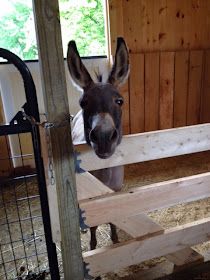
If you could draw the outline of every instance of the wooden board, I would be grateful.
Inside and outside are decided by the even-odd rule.
[[[123,37],[124,33],[123,16],[123,12],[122,8],[123,8],[122,4],[123,0],[109,0],[109,12],[110,22],[112,23],[111,42],[111,47],[112,55],[114,55],[116,46],[116,38],[119,37]]]
[[[160,234],[164,233],[164,229],[145,214],[140,214],[131,216],[127,217],[124,217],[121,219],[112,220],[111,222],[124,231],[128,234],[132,236],[133,238],[140,237],[143,239],[149,237]]]
[[[113,41],[118,35],[125,35],[124,36],[133,54],[134,53],[144,51],[149,51],[166,50],[171,51],[188,49],[209,48],[210,44],[209,30],[210,24],[209,12],[210,10],[210,4],[208,0],[197,1],[191,0],[181,1],[183,0],[169,0],[165,1],[157,0],[138,0],[126,1],[112,0],[110,7],[110,32]],[[122,12],[121,17],[116,19],[118,8]],[[123,19],[120,25],[115,22],[122,18]],[[118,7],[118,2],[123,2],[123,10],[121,5]]]
[[[123,134],[126,135],[130,133],[130,122],[129,105],[129,88],[128,81],[120,88],[120,92],[124,99],[124,103],[122,109],[122,118],[123,130]]]
[[[10,152],[9,141],[7,136],[1,136],[0,139],[0,177],[2,176],[3,177],[7,176],[12,172],[13,168],[12,161],[8,158],[10,158]],[[0,93],[0,125],[3,124],[4,124],[5,120],[4,115],[4,111],[2,99]]]
[[[146,53],[145,56],[145,131],[149,131],[156,130],[159,128],[159,53]]]
[[[144,94],[144,54],[130,54],[130,61],[131,67],[129,83],[130,89],[130,125],[131,133],[136,133],[145,131],[144,130],[144,117],[145,113]]]
[[[203,84],[201,100],[201,122],[208,122],[210,119],[210,112],[209,108],[210,100],[210,50],[206,50],[204,56],[204,69],[203,76],[204,74],[203,80]]]
[[[84,260],[88,265],[90,275],[95,276],[99,275],[129,266],[149,259],[166,255],[171,253],[175,251],[181,250],[187,247],[204,242],[209,240],[210,228],[210,218],[206,218],[201,220],[184,225],[173,228],[167,231],[163,234],[148,238],[144,240],[138,240],[138,238],[128,241],[124,243],[107,248],[102,248],[87,252],[83,254]]]
[[[189,74],[189,86],[188,90],[187,111],[187,125],[199,124],[200,120],[200,115],[201,103],[200,105],[201,97],[202,82],[203,66],[203,51],[191,51],[190,53]]]
[[[56,185],[60,222],[62,245],[62,254],[64,278],[70,280],[84,280],[83,261],[81,251],[81,246],[79,222],[79,215],[76,190],[76,186],[73,148],[69,122],[65,126],[53,127],[50,130],[53,157],[54,161],[54,168],[56,181]],[[33,0],[34,13],[38,43],[40,68],[41,74],[42,86],[45,99],[45,107],[49,122],[60,122],[64,120],[69,113],[67,93],[63,55],[61,33],[59,17],[59,6],[57,0],[45,0],[44,2],[40,0]],[[58,269],[55,265],[54,270]]]
[[[76,184],[78,197],[78,201],[80,201],[86,199],[92,198],[103,195],[113,193],[113,191],[102,183],[95,177],[88,172],[84,172],[86,173],[76,174]]]
[[[114,166],[146,161],[151,160],[198,152],[210,150],[210,124],[203,124],[201,125],[191,126],[172,129],[158,131],[126,136],[122,138],[122,143],[118,146],[114,155],[108,159],[99,159],[88,145],[77,145],[75,148],[79,153],[78,159],[81,160],[81,168],[87,171],[105,168]]]
[[[160,54],[160,98],[159,119],[159,129],[164,129],[173,127],[173,113],[174,85],[174,52],[165,52]]]
[[[200,254],[191,248],[189,247],[190,248],[186,248],[171,254],[168,254],[166,257],[167,259],[175,264],[174,270],[176,271],[187,268],[187,267],[201,263],[204,261],[204,257]]]
[[[188,86],[188,79],[189,59],[189,53],[188,51],[184,51],[182,52],[176,52],[175,57],[175,81],[174,102],[174,127],[186,126],[187,122],[187,106]]]
[[[122,230],[123,230],[134,238],[138,238],[138,240],[142,240],[152,236],[158,235],[164,233],[164,229],[145,214],[141,214],[133,216],[132,216],[125,218],[112,221],[116,226]],[[191,248],[189,247],[170,254],[165,256],[165,257],[175,265],[174,268],[176,271],[187,268],[191,265],[193,265],[201,263],[204,261],[204,257],[197,252]]]
[[[116,193],[102,197],[103,198],[94,199],[90,201],[80,201],[80,208],[85,211],[86,223],[90,226],[94,226],[110,222],[115,219],[132,216],[134,212],[135,214],[145,213],[159,209],[166,208],[180,203],[184,203],[210,197],[210,173],[205,173],[201,174],[178,179],[152,184],[148,186],[135,188],[123,193]]]

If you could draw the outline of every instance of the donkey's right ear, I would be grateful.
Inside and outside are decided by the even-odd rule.
[[[75,83],[79,86],[84,89],[88,89],[94,81],[92,79],[86,68],[82,62],[79,54],[77,49],[75,41],[70,41],[68,45],[67,58],[68,67],[72,78]]]

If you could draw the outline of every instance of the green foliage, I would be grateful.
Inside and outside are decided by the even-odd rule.
[[[13,7],[14,7],[12,11],[8,15],[4,16],[0,19],[0,46],[9,50],[17,54],[23,59],[33,59],[37,57],[37,50],[35,38],[35,32],[34,28],[33,19],[32,7],[27,5],[22,2],[15,2]]]
[[[63,43],[64,49],[64,56],[66,56],[67,45],[69,40],[75,40],[77,44],[79,51],[82,56],[103,55],[106,53],[105,42],[104,19],[102,0],[59,0]],[[37,58],[37,51],[33,13],[31,5],[31,0],[9,0],[9,4],[10,2],[14,9],[12,10],[4,16],[0,18],[0,47],[8,49],[20,56],[24,60]]]
[[[63,38],[64,51],[65,53],[68,41],[72,39],[76,41],[79,51],[82,56],[103,55],[106,53],[106,48],[104,24],[104,16],[103,9],[102,0],[88,0],[84,1],[80,0],[74,1],[64,0],[60,0],[60,8],[61,22]]]

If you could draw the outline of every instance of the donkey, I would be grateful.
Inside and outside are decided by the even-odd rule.
[[[75,43],[74,41],[70,41],[68,45],[67,60],[69,71],[72,79],[74,83],[83,89],[83,94],[80,100],[81,109],[75,117],[72,124],[72,132],[73,142],[86,141],[93,149],[95,153],[99,158],[104,159],[111,157],[115,151],[116,147],[120,144],[122,137],[122,124],[121,120],[122,112],[123,98],[119,92],[119,88],[126,80],[129,74],[129,57],[127,48],[123,38],[118,38],[114,64],[109,74],[108,79],[106,82],[99,81],[95,83],[92,79],[89,73],[82,62]],[[124,166],[120,166],[93,171],[92,174],[114,191],[120,191],[122,187],[124,175]],[[91,250],[95,249],[97,244],[96,235],[96,231],[97,227],[90,228],[91,235],[90,246]],[[110,224],[111,230],[111,238],[114,244],[118,242],[118,238],[115,225]]]

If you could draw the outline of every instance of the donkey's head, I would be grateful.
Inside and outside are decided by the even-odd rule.
[[[70,73],[73,80],[76,84],[82,88],[84,92],[82,97],[80,100],[80,105],[83,111],[84,125],[85,136],[87,143],[91,145],[97,155],[101,158],[108,158],[114,153],[116,146],[120,143],[122,136],[122,132],[121,121],[122,111],[121,107],[123,103],[123,99],[119,92],[119,86],[127,79],[129,71],[129,61],[127,48],[123,38],[118,38],[114,65],[113,66],[106,82],[94,82],[81,60],[74,41],[70,41],[68,47],[67,60]]]

